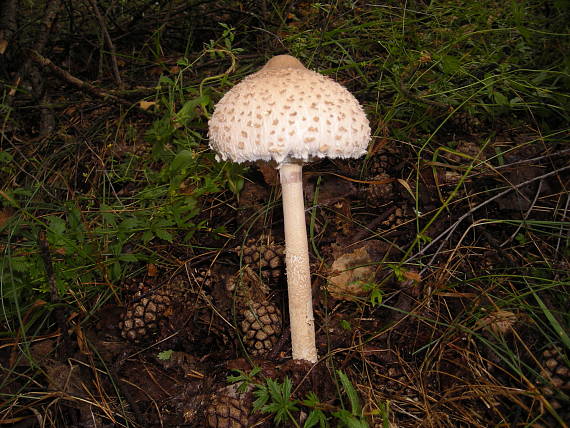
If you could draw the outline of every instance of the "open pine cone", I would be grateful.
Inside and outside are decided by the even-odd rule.
[[[371,178],[372,183],[367,187],[366,192],[369,201],[384,201],[393,199],[394,191],[394,184],[390,181],[391,177],[385,173],[381,173],[376,175]]]
[[[249,238],[244,245],[240,247],[236,247],[234,251],[238,254],[243,254],[243,264],[251,268],[253,271],[261,274],[263,278],[267,280],[280,278],[283,272],[284,262],[284,246],[273,242],[265,243],[263,239],[257,240],[254,238]]]
[[[208,267],[202,266],[203,267],[191,268],[189,271],[189,276],[192,281],[200,288],[206,289],[208,290],[212,288],[213,280],[212,274],[212,270]]]
[[[164,284],[153,287],[148,282],[132,282],[125,286],[132,295],[131,301],[127,305],[119,323],[122,337],[134,343],[149,341],[158,331],[161,320],[167,319],[173,315],[176,310],[174,306],[185,307],[184,303],[192,294],[196,292],[198,287],[208,287],[211,280],[211,271],[206,268],[199,268],[177,275]]]
[[[282,333],[281,316],[280,310],[270,302],[265,300],[261,302],[254,302],[248,307],[243,309],[241,312],[243,319],[240,326],[241,330],[244,335],[244,344],[252,356],[263,356],[270,352]]]
[[[182,297],[182,290],[178,290],[172,287],[166,287],[168,288],[155,290],[147,294],[135,298],[128,304],[119,324],[122,337],[136,343],[148,340],[157,332],[159,320],[164,317],[167,317],[172,310],[171,305]]]
[[[249,392],[241,394],[237,392],[235,384],[220,388],[216,393],[215,392],[212,396],[209,404],[205,410],[206,423],[209,428],[245,428],[250,426],[249,421],[249,416],[252,409],[252,405]]]
[[[401,149],[392,145],[386,145],[377,152],[372,155],[367,161],[366,164],[368,176],[377,176],[385,173],[393,168],[398,160],[401,159]]]
[[[250,267],[245,267],[240,273],[228,281],[227,290],[233,293],[236,300],[236,305],[241,321],[239,325],[240,329],[243,334],[244,345],[250,354],[257,357],[263,357],[270,351],[278,340],[282,332],[281,312],[270,300],[269,294],[270,290],[256,273]]]
[[[545,350],[542,355],[542,363],[543,369],[541,374],[545,381],[541,389],[542,392],[556,410],[562,409],[569,405],[568,400],[564,400],[559,393],[570,395],[570,369],[568,361],[557,347],[552,346]]]

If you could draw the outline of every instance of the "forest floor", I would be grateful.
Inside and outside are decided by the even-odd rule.
[[[251,426],[342,427],[567,427],[570,423],[570,55],[569,14],[566,1],[475,2],[460,6],[453,2],[339,2],[330,3],[249,1],[10,1],[0,5],[0,77],[2,84],[0,155],[0,425],[14,427],[247,427]],[[271,164],[218,162],[207,141],[208,120],[222,95],[274,55],[288,53],[347,87],[362,104],[373,129],[367,156],[349,160],[324,159],[305,165],[303,179],[319,360],[317,365],[291,360],[281,198],[278,175]]]

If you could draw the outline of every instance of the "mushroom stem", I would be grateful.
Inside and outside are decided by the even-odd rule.
[[[282,200],[283,206],[286,252],[286,262],[292,349],[292,359],[302,359],[314,363],[318,360],[315,339],[315,332],[312,299],[308,245],[305,218],[302,179],[302,163],[283,163],[280,167],[280,179],[282,187]]]

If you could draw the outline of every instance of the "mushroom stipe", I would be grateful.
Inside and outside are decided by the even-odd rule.
[[[302,184],[302,164],[316,158],[354,158],[364,155],[370,139],[370,126],[361,105],[347,89],[329,78],[305,68],[301,62],[289,55],[280,55],[270,59],[261,70],[247,77],[225,94],[216,106],[209,124],[210,147],[218,153],[220,158],[240,162],[263,160],[273,160],[277,162],[281,181],[285,230],[286,264],[293,359],[306,360],[316,364],[318,357],[316,348],[309,259]]]

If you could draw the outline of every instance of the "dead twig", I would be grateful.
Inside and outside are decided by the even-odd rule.
[[[33,93],[39,103],[40,109],[40,116],[39,131],[40,138],[46,137],[52,133],[55,128],[55,116],[53,110],[50,106],[50,99],[44,83],[44,77],[40,71],[39,67],[35,65],[30,67],[28,75],[33,89]]]
[[[527,220],[535,206],[540,195],[542,190],[543,180],[540,180],[539,183],[538,188],[528,210],[524,213],[523,220],[509,238],[507,238],[504,242],[499,245],[502,249],[506,245],[512,242],[512,240],[516,237],[520,230],[526,223]]]
[[[427,250],[433,246],[434,244],[443,239],[443,241],[433,255],[427,264],[419,274],[423,274],[431,265],[443,247],[457,228],[466,218],[470,216],[476,211],[493,201],[501,197],[514,190],[517,190],[534,182],[554,175],[566,170],[570,169],[570,165],[566,166],[539,176],[533,177],[533,178],[518,184],[514,185],[482,202],[468,211],[468,212],[459,217],[457,221],[444,231],[437,236],[428,244],[415,254],[408,258],[405,262],[409,262],[425,254]]]
[[[38,235],[38,244],[46,273],[50,290],[50,299],[52,304],[55,305],[54,314],[58,328],[61,332],[61,336],[63,340],[63,348],[60,353],[62,357],[68,354],[70,347],[70,339],[67,330],[67,326],[66,319],[63,307],[59,305],[61,300],[57,288],[56,279],[49,247],[45,232],[41,231]]]
[[[59,12],[63,5],[63,3],[59,0],[51,0],[47,2],[45,15],[42,20],[36,41],[33,46],[33,51],[40,53],[43,51],[47,42],[53,25]],[[24,78],[27,74],[32,62],[32,58],[28,56],[16,74],[16,76],[13,81],[13,87],[9,93],[9,97],[13,98],[16,93],[17,88],[22,82]]]
[[[114,103],[130,106],[133,106],[132,102],[116,96],[76,77],[61,68],[55,64],[49,59],[43,56],[38,51],[32,51],[31,54],[32,60],[40,65],[48,68],[56,75],[65,81],[74,86],[99,98],[102,98],[110,101]]]
[[[348,246],[353,245],[365,238],[368,233],[374,234],[375,233],[374,229],[383,222],[391,215],[396,211],[397,207],[394,205],[386,210],[381,214],[375,217],[370,223],[366,225],[365,229],[361,230],[355,234],[351,242]]]
[[[128,357],[128,352],[126,351],[120,355],[111,367],[111,373],[115,380],[117,386],[122,393],[134,414],[135,419],[138,424],[142,426],[146,426],[146,421],[143,415],[143,413],[139,405],[130,392],[122,378],[119,376],[119,372],[126,361]]]
[[[123,83],[120,75],[116,58],[117,56],[116,50],[108,31],[104,17],[101,14],[97,4],[96,0],[88,0],[94,12],[98,22],[101,28],[101,32],[103,35],[104,40],[110,52],[110,56],[114,78],[116,83],[119,88],[123,88]]]
[[[561,220],[561,222],[565,222],[568,217],[568,213],[570,205],[570,194],[566,194],[566,203],[562,211]],[[560,249],[561,243],[563,240],[563,234],[564,224],[561,224],[560,228],[559,237],[558,237],[555,249],[556,249],[556,253],[560,255]]]

